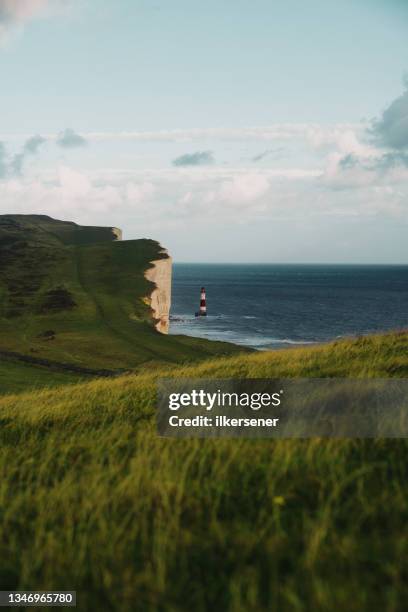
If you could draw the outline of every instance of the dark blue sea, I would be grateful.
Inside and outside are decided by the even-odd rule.
[[[257,264],[240,265],[212,264],[175,264],[173,271],[173,289],[170,333],[190,335],[210,339],[227,341],[252,347],[262,350],[325,342],[333,339],[404,328],[408,328],[408,266],[293,265]],[[195,319],[194,313],[198,310],[201,285],[206,287],[208,317]]]

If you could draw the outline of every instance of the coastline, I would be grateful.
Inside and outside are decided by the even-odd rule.
[[[154,325],[157,331],[163,334],[169,334],[172,282],[172,259],[165,248],[161,252],[167,256],[160,259],[150,261],[151,266],[145,272],[145,278],[155,285],[150,295],[146,299],[152,311],[152,317],[154,321]]]
[[[251,264],[176,264],[173,268],[173,302],[170,319],[170,334],[177,335],[181,334],[208,340],[221,340],[262,352],[270,350],[279,351],[292,348],[310,347],[363,336],[385,333],[407,328],[408,288],[408,266],[374,266]],[[204,320],[193,317],[198,305],[200,285],[206,286],[208,315]]]

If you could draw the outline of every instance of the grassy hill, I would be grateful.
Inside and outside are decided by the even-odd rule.
[[[321,347],[230,357],[177,368],[169,366],[140,374],[0,398],[0,588],[37,589],[77,589],[79,610],[148,611],[220,610],[236,612],[403,611],[408,599],[408,488],[407,440],[225,440],[179,440],[158,438],[155,431],[155,383],[157,376],[204,377],[408,377],[408,333],[400,333],[342,341]]]
[[[68,382],[81,378],[57,366],[62,362],[88,368],[120,370],[133,369],[145,363],[195,361],[212,355],[237,353],[236,346],[180,336],[162,336],[154,329],[150,310],[143,299],[151,293],[154,285],[143,277],[152,260],[167,257],[158,243],[148,239],[124,241],[116,241],[112,228],[100,227],[85,227],[39,215],[1,215],[0,220],[0,382],[10,381],[3,392],[33,384],[41,385],[46,377],[48,384],[60,383],[63,375]],[[30,356],[32,360],[45,359],[56,362],[45,377],[46,370],[37,368],[32,364],[22,364],[8,356],[5,363],[6,352],[14,352]]]

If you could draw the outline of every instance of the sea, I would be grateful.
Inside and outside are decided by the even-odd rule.
[[[252,264],[188,264],[180,263],[173,266],[172,306],[171,311],[170,333],[231,342],[261,350],[279,349],[291,346],[311,345],[341,338],[408,328],[408,265],[316,265]],[[195,312],[199,309],[200,290],[203,285],[206,289],[208,317],[195,318]]]

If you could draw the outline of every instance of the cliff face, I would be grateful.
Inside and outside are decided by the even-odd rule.
[[[148,280],[155,283],[156,287],[151,294],[149,301],[150,306],[153,312],[153,317],[155,320],[155,326],[158,331],[162,333],[167,334],[169,330],[169,318],[171,302],[172,265],[172,260],[169,255],[167,258],[151,261],[152,267],[147,270],[145,275]]]
[[[120,241],[122,241],[123,237],[123,234],[121,229],[114,227],[110,229],[112,229],[112,232],[115,237],[114,239]]]

